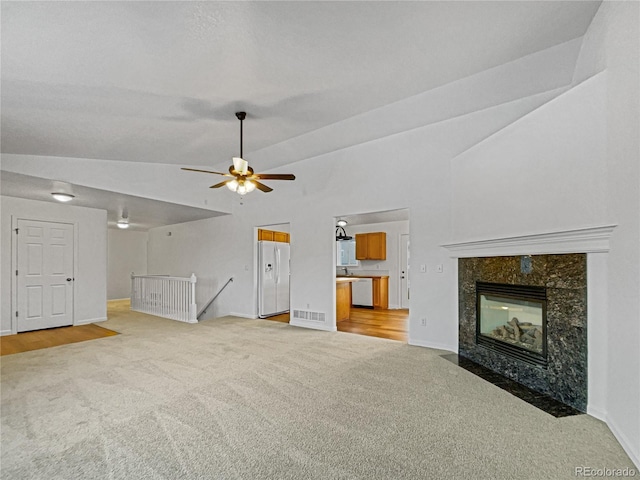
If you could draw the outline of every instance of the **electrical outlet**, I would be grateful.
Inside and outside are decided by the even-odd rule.
[[[426,273],[427,269],[427,266],[425,264],[421,264],[420,267],[420,272],[422,273]]]
[[[439,273],[443,273],[443,266],[442,264],[438,264],[436,267],[436,272]]]
[[[422,317],[424,318],[421,318],[421,326],[426,327],[426,321],[427,321],[426,317]]]

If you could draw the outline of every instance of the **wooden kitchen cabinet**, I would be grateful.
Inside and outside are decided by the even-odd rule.
[[[274,231],[263,229],[258,229],[258,241],[273,241],[286,243],[290,243],[290,234],[285,232]]]
[[[374,309],[388,309],[388,277],[373,277],[373,286],[372,284],[373,292],[373,305]]]
[[[279,242],[289,243],[289,233],[283,232],[274,231],[274,241]]]
[[[359,260],[386,260],[386,232],[372,232],[370,233],[366,233],[356,234],[356,258]]]

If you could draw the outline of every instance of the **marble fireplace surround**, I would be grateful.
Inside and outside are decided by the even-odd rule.
[[[544,394],[581,411],[585,411],[587,404],[587,304],[586,254],[549,254],[532,256],[532,273],[522,273],[520,267],[521,256],[476,257],[459,259],[458,279],[459,305],[459,354],[536,391]],[[509,285],[546,287],[547,311],[547,338],[548,366],[533,365],[485,346],[476,343],[476,285],[477,281]]]
[[[586,254],[586,299],[587,353],[587,381],[585,398],[578,400],[577,408],[603,420],[606,410],[607,333],[606,328],[607,302],[607,254],[609,250],[610,240],[615,225],[606,225],[568,230],[471,241],[450,243],[441,245],[449,251],[451,257],[461,259],[480,257],[506,257],[530,255]],[[460,355],[464,353],[461,346]],[[458,338],[461,343],[464,339]]]

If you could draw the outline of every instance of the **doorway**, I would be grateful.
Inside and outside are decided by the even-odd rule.
[[[290,224],[278,224],[262,226],[257,228],[256,276],[257,286],[257,310],[259,318],[277,320],[285,323],[289,323],[290,295]]]
[[[50,222],[35,220],[18,219],[16,229],[16,252],[15,256],[16,284],[15,293],[16,331],[21,332],[73,325],[74,269],[74,224]]]
[[[409,311],[409,209],[395,210],[342,215],[336,218],[336,253],[334,260],[336,271],[336,329],[340,331],[397,340],[407,342]],[[369,290],[369,302],[363,301],[357,293],[363,288],[354,289],[354,285],[361,287],[366,285]],[[353,262],[350,255],[345,254],[347,239],[355,239]],[[350,284],[351,296],[343,294]],[[361,249],[359,241],[365,242]],[[350,299],[351,306],[347,307]]]

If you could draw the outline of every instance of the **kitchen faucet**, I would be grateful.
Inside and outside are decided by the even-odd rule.
[[[348,268],[347,267],[343,267],[345,277],[346,276],[348,276],[349,275],[348,270]]]

